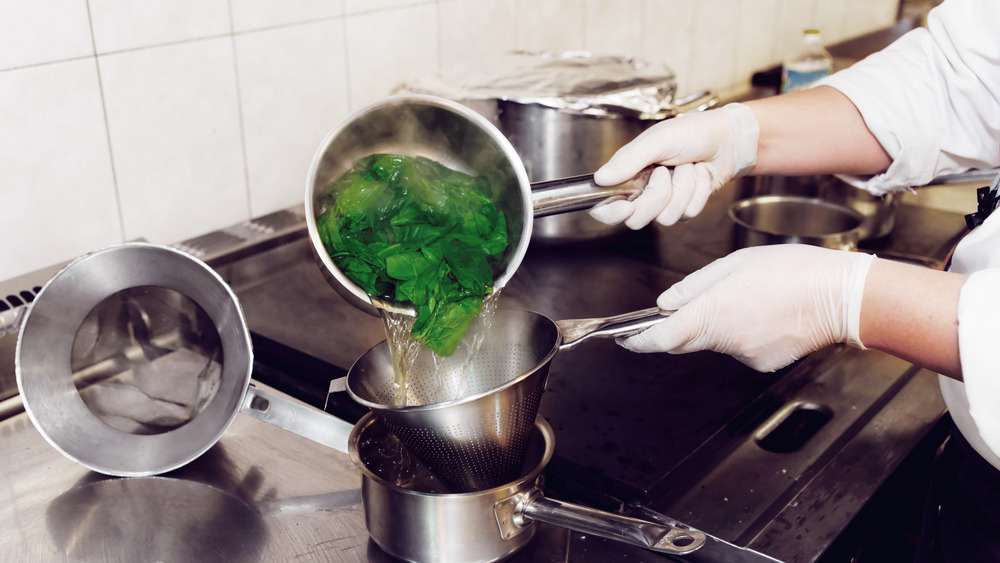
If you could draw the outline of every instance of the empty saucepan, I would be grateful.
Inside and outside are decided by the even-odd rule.
[[[840,250],[857,250],[862,222],[862,216],[851,208],[818,198],[784,195],[762,195],[741,200],[732,205],[727,212],[734,223],[734,244],[738,247],[793,243],[807,244]]]
[[[104,248],[78,258],[56,273],[42,288],[22,318],[19,329],[15,365],[17,383],[26,413],[47,441],[68,458],[94,471],[122,477],[160,474],[185,465],[214,445],[240,411],[344,452],[352,425],[317,410],[250,385],[253,357],[248,327],[234,293],[215,271],[194,257],[173,248],[144,243],[128,243]]]
[[[531,237],[532,218],[588,208],[611,197],[636,197],[648,181],[648,171],[620,186],[602,187],[594,184],[592,174],[531,184],[523,164],[509,140],[486,118],[464,105],[438,97],[421,95],[400,95],[380,99],[349,114],[332,129],[320,144],[310,166],[305,195],[306,219],[310,239],[322,272],[333,287],[351,304],[373,315],[378,313],[366,292],[345,276],[328,254],[318,232],[316,218],[326,210],[323,199],[327,185],[345,173],[361,158],[374,154],[395,154],[432,159],[448,167],[468,174],[486,177],[493,190],[492,199],[497,208],[505,213],[508,227],[508,246],[494,273],[494,289],[499,290],[512,277],[524,256]],[[384,307],[395,312],[413,315],[412,304],[397,301]]]

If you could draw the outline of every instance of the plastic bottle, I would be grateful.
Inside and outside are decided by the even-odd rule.
[[[782,74],[781,93],[793,92],[804,89],[818,80],[832,73],[832,58],[823,45],[821,34],[819,30],[814,28],[810,28],[803,31],[798,49],[784,61]]]

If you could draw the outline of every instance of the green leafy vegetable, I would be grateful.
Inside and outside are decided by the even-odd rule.
[[[492,293],[493,272],[508,244],[507,217],[491,202],[488,181],[483,177],[464,174],[427,158],[377,154],[362,158],[354,167],[328,186],[323,202],[328,209],[316,220],[321,240],[337,267],[368,294],[391,301],[412,302],[417,313],[411,336],[441,356],[450,356],[481,309],[484,297]]]

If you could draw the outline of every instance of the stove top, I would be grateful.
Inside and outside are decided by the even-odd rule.
[[[558,499],[652,519],[663,516],[710,533],[713,543],[784,561],[813,561],[832,545],[884,482],[938,426],[944,414],[935,375],[878,352],[831,346],[776,373],[759,373],[726,356],[707,352],[685,355],[633,354],[606,340],[592,340],[554,357],[539,413],[555,428],[556,454],[546,471],[546,493]],[[289,210],[177,245],[211,264],[234,289],[251,327],[255,355],[254,378],[318,407],[354,422],[366,412],[344,393],[326,395],[330,380],[343,375],[359,356],[385,338],[381,320],[353,308],[328,285],[313,257],[300,210]],[[535,311],[557,320],[609,316],[653,306],[658,293],[688,273],[733,250],[732,226],[723,212],[738,188],[732,185],[692,221],[670,228],[653,227],[583,244],[559,246],[532,245],[518,272],[504,289],[502,307]],[[868,246],[881,253],[942,259],[965,226],[960,215],[903,205],[893,234]],[[4,294],[42,285],[42,272],[37,279],[13,280],[0,288]],[[710,560],[711,548],[687,561]],[[805,538],[795,531],[807,528],[812,532]]]
[[[594,340],[555,356],[540,411],[556,432],[556,454],[546,473],[546,486],[558,498],[616,511],[655,510],[731,543],[784,555],[799,550],[823,550],[906,455],[937,424],[944,412],[934,375],[880,353],[833,346],[776,373],[759,373],[728,357],[708,352],[685,355],[633,354],[605,340]],[[326,283],[303,236],[218,268],[235,289],[252,328],[257,362],[255,377],[318,406],[324,405],[328,381],[345,373],[354,360],[385,337],[381,321],[350,306]],[[608,316],[652,306],[659,293],[684,275],[733,250],[732,226],[723,212],[733,193],[717,197],[701,215],[683,225],[617,234],[605,240],[569,246],[532,245],[519,270],[503,291],[502,307],[536,311],[556,320]],[[872,243],[880,251],[928,257],[944,256],[956,233],[945,217],[925,217],[934,210],[902,209],[895,229],[909,245],[901,250],[892,237]],[[786,517],[822,519],[797,503],[819,481],[852,493],[822,507],[845,515],[846,521],[815,522],[817,529],[828,530],[824,540],[810,539],[808,548],[775,532]],[[860,440],[867,441],[878,471],[866,470],[865,481],[826,483],[839,470],[838,455]],[[353,421],[365,413],[344,394],[331,394],[327,411]],[[881,416],[893,424],[891,445],[872,444],[880,431],[871,425]],[[902,400],[910,418],[890,417]],[[925,228],[927,220],[941,227],[936,231]]]

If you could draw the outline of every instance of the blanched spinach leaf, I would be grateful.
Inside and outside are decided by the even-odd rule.
[[[487,179],[465,174],[426,158],[384,154],[376,154],[363,158],[350,170],[329,185],[321,200],[328,208],[317,220],[320,238],[337,267],[368,294],[385,299],[412,303],[418,313],[410,336],[442,356],[450,356],[481,309],[484,297],[493,291],[493,273],[509,243],[506,216],[490,200]]]

